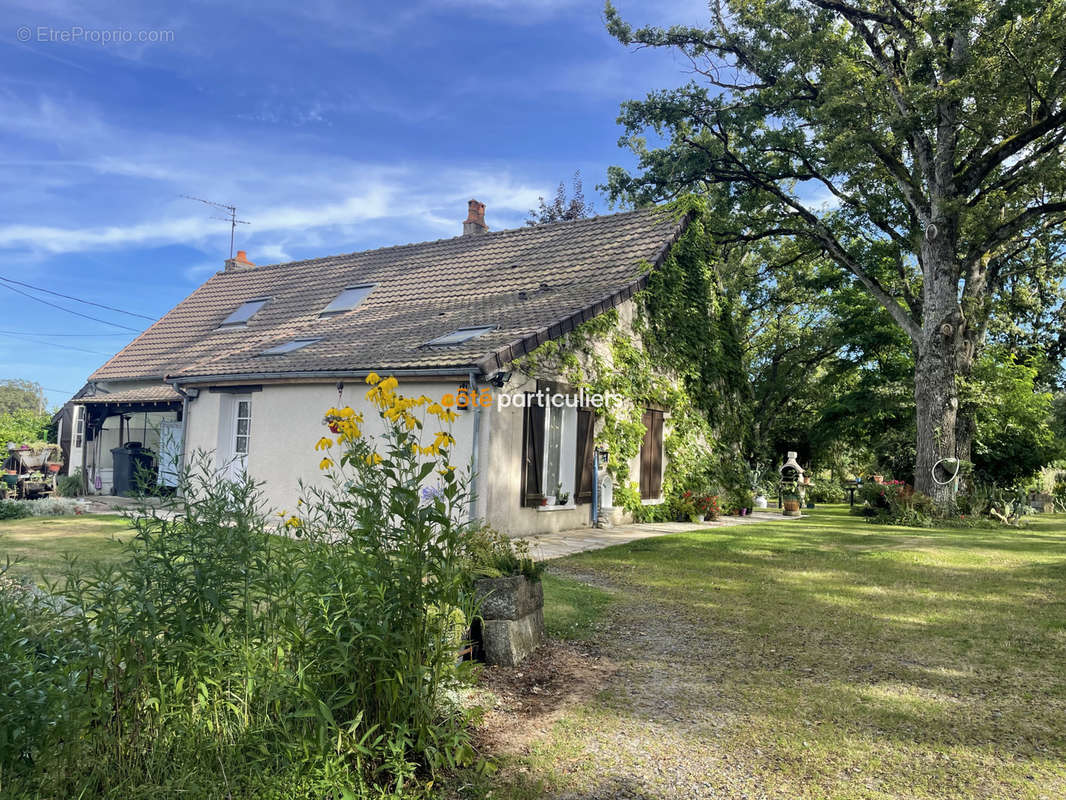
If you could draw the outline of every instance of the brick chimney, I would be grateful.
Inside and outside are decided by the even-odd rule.
[[[489,229],[485,221],[485,204],[471,198],[468,204],[468,217],[463,223],[463,236],[482,234],[486,233]]]
[[[246,251],[242,250],[238,250],[235,257],[225,261],[225,270],[228,271],[238,269],[255,267],[256,265],[248,259]]]

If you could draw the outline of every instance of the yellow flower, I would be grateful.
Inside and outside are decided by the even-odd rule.
[[[434,403],[427,408],[427,413],[435,415],[440,415],[443,411],[442,406],[438,403]]]
[[[292,529],[300,528],[302,525],[302,521],[296,517],[292,517],[285,521],[285,527]]]
[[[382,390],[387,392],[398,387],[398,381],[395,377],[391,376],[381,382],[380,387]]]
[[[326,470],[334,466],[334,462],[328,457],[327,458],[323,458],[319,465],[320,470]]]
[[[316,444],[314,449],[317,451],[322,450],[327,450],[334,444],[333,440],[327,437],[322,437]]]
[[[372,466],[382,463],[382,458],[379,454],[375,453],[369,453],[364,458],[365,463]]]
[[[376,384],[381,380],[379,376],[374,372],[372,372],[367,375],[366,379],[366,383],[371,385]]]

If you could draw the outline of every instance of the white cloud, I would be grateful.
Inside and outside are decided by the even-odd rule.
[[[0,249],[45,255],[184,244],[209,251],[228,241],[228,227],[213,210],[181,197],[184,193],[237,205],[239,216],[252,222],[238,230],[240,245],[256,261],[282,260],[307,247],[322,247],[327,254],[336,242],[362,242],[373,229],[375,239],[369,246],[432,238],[457,234],[471,196],[486,202],[494,229],[518,225],[547,189],[511,174],[507,168],[491,164],[468,167],[414,160],[404,164],[380,164],[295,149],[279,152],[277,145],[254,140],[205,139],[126,129],[111,124],[90,108],[43,97],[33,106],[21,107],[0,123],[10,131],[37,130],[37,142],[61,146],[73,156],[62,161],[35,161],[39,173],[49,176],[49,188],[31,202],[7,210],[7,223],[0,225]],[[69,137],[69,122],[76,117],[90,134],[82,139]],[[126,199],[114,192],[114,179],[123,179]],[[184,272],[189,278],[207,271],[196,264]]]

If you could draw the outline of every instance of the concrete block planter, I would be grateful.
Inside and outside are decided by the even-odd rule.
[[[543,605],[543,588],[540,581],[531,581],[522,575],[499,578],[486,578],[475,581],[475,594],[480,610],[483,651],[486,663],[504,666],[516,666],[539,646],[544,636]]]

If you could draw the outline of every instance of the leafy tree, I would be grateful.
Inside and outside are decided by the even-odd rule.
[[[46,401],[42,387],[35,382],[19,379],[2,379],[0,383],[0,415],[23,409],[39,412],[45,411]]]
[[[0,447],[9,442],[21,443],[46,440],[49,434],[51,419],[47,413],[31,409],[22,408],[6,413],[0,414]]]
[[[595,213],[592,203],[584,198],[581,171],[576,171],[572,180],[572,195],[567,198],[564,182],[560,181],[555,197],[550,203],[546,202],[544,197],[538,197],[539,205],[537,209],[531,209],[526,224],[530,226],[561,221],[569,221],[591,217]]]
[[[976,434],[973,452],[974,474],[978,480],[1009,486],[1032,476],[1044,466],[1062,455],[1062,441],[1058,439],[1052,425],[1053,413],[1053,399],[1051,393],[1039,391],[1036,385],[1039,372],[1037,367],[1023,364],[1001,348],[992,348],[978,360],[969,389],[975,394],[976,420]]]
[[[972,430],[956,434],[959,405],[958,382],[972,374],[994,308],[993,301],[1011,273],[1026,266],[1018,257],[1045,232],[1059,228],[1066,219],[1066,54],[1066,2],[963,0],[905,3],[864,0],[719,0],[711,5],[711,27],[630,28],[608,2],[608,30],[624,44],[678,49],[690,59],[702,80],[623,105],[624,142],[640,157],[637,177],[615,167],[608,174],[611,197],[641,203],[695,191],[708,195],[721,210],[720,241],[739,242],[785,236],[818,248],[879,302],[912,343],[917,426],[915,484],[943,504],[951,501],[950,490],[933,481],[933,467],[941,457],[967,457]],[[651,148],[642,136],[649,128],[667,143]]]

